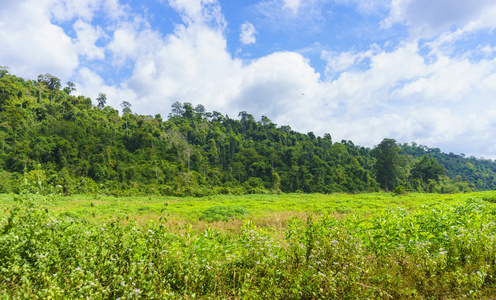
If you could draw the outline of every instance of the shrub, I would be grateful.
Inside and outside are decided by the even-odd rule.
[[[406,189],[401,185],[399,185],[394,189],[393,194],[396,195],[406,195],[407,193]]]
[[[226,222],[232,219],[237,218],[241,218],[248,214],[248,210],[246,208],[234,206],[226,207],[228,206],[214,206],[206,210],[201,214],[199,219],[209,222],[218,221],[222,221]]]

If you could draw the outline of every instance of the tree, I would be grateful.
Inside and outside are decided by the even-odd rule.
[[[98,97],[96,99],[98,104],[96,105],[100,108],[104,108],[107,100],[107,98],[106,94],[100,93]],[[124,100],[123,104],[125,102]]]
[[[0,78],[1,78],[8,74],[9,73],[8,71],[8,67],[2,66],[0,66]]]
[[[376,158],[376,162],[374,166],[375,171],[376,175],[376,179],[379,184],[384,187],[386,193],[389,192],[389,185],[394,184],[398,176],[399,170],[399,163],[400,159],[399,154],[400,148],[394,139],[385,138],[384,140],[371,151],[371,155]]]
[[[19,88],[16,85],[9,77],[2,77],[4,78],[0,78],[0,111],[4,111],[8,106],[12,104],[15,99],[17,99],[17,96]]]
[[[196,117],[199,119],[203,119],[206,115],[207,112],[205,107],[201,104],[199,104],[195,107],[194,112],[196,113]]]
[[[261,121],[260,121],[263,126],[267,126],[268,125],[272,122],[267,116],[263,115],[261,118]]]
[[[444,168],[432,157],[428,155],[424,155],[424,156],[415,162],[411,171],[411,177],[415,179],[421,179],[424,184],[425,184],[426,188],[426,192],[428,193],[429,180],[433,180],[437,181],[441,175],[445,172]]]
[[[126,136],[130,135],[129,134],[129,130],[128,126],[129,116],[132,112],[130,108],[132,106],[130,102],[126,101],[122,101],[122,103],[120,104],[123,109],[123,120],[125,120],[126,130]]]
[[[73,92],[76,91],[76,87],[74,83],[70,81],[69,80],[66,84],[68,85],[62,90],[67,94],[69,95]]]
[[[248,133],[253,123],[255,122],[254,119],[253,115],[250,114],[245,111],[241,111],[243,112],[239,112],[238,117],[242,117],[241,118],[240,122],[242,123],[245,133]]]
[[[183,104],[177,101],[173,103],[171,107],[171,112],[169,116],[169,118],[176,117],[181,117],[184,113]]]
[[[53,91],[55,90],[59,90],[61,86],[61,84],[60,79],[52,75],[47,73],[48,74],[42,75],[40,74],[38,77],[38,82],[42,83],[46,85],[50,91],[50,101],[52,101],[53,97]]]
[[[272,179],[274,186],[274,192],[276,192],[276,194],[279,190],[281,180],[279,174],[276,172],[272,172]]]
[[[121,104],[120,104],[123,109],[122,111],[124,116],[124,114],[132,113],[131,109],[130,107],[132,106],[130,102],[126,101],[122,101]]]

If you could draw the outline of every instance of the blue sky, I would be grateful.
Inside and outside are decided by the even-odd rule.
[[[76,83],[78,93],[96,99],[99,93],[106,93],[109,104],[117,108],[122,101],[131,101],[133,113],[167,116],[174,101],[202,104],[210,111],[219,111],[235,119],[240,111],[248,111],[258,120],[263,114],[279,125],[289,125],[299,132],[330,133],[334,141],[352,140],[355,144],[372,147],[388,136],[400,142],[413,142],[439,148],[443,151],[496,159],[496,42],[496,3],[491,0],[239,0],[0,0],[0,65],[9,67],[12,74],[32,79],[45,72]]]

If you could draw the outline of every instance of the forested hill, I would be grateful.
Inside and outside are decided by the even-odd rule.
[[[39,76],[37,80],[28,80],[9,74],[5,68],[0,68],[0,192],[15,192],[21,182],[27,187],[43,192],[59,190],[67,194],[80,193],[194,195],[199,196],[224,193],[313,192],[350,192],[379,191],[381,186],[376,180],[375,166],[376,158],[371,156],[372,149],[354,145],[351,141],[333,142],[330,133],[320,137],[311,132],[306,134],[293,131],[289,126],[278,126],[265,116],[258,121],[247,112],[240,112],[237,119],[232,119],[219,112],[209,112],[201,105],[194,106],[189,103],[175,103],[169,116],[164,120],[161,115],[149,116],[133,114],[131,102],[122,101],[122,115],[115,109],[106,105],[106,96],[101,94],[94,103],[87,97],[74,95],[76,87],[70,81],[64,88],[57,77],[47,74]],[[410,175],[410,170],[426,154],[435,158],[446,170],[439,180],[430,182],[430,191],[451,192],[495,188],[496,162],[446,153],[415,144],[399,144],[400,165],[394,180],[389,183],[392,188],[400,184],[408,190],[425,190],[421,180]]]

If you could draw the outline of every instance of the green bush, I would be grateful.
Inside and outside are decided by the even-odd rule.
[[[230,206],[214,206],[206,210],[200,215],[199,219],[209,222],[218,221],[222,221],[226,222],[235,218],[241,219],[248,214],[248,210],[244,207]]]
[[[11,182],[11,175],[10,173],[3,170],[0,170],[0,193],[9,193],[12,191]]]
[[[401,185],[399,185],[394,189],[393,194],[396,195],[406,195],[407,193],[406,189]]]

